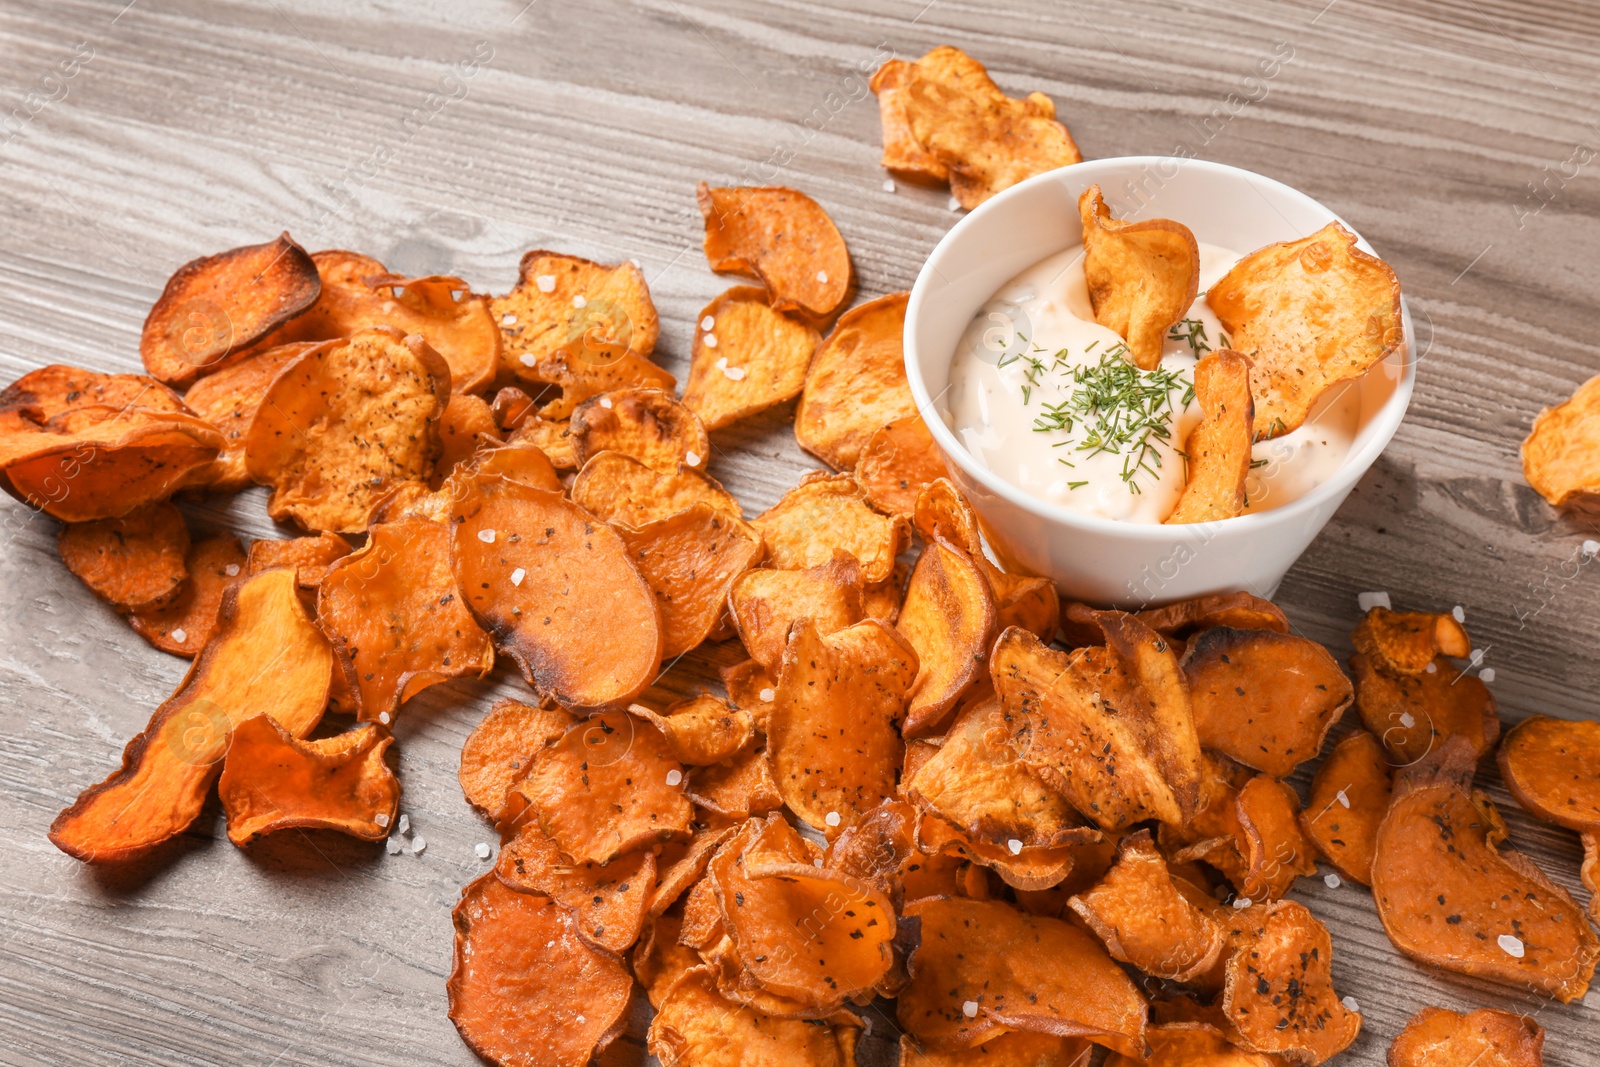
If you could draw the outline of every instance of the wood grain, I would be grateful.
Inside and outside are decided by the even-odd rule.
[[[1556,0],[1258,0],[1203,6],[1167,0],[915,0],[867,3],[838,0],[512,0],[456,4],[13,0],[0,9],[0,177],[0,378],[55,360],[106,370],[136,369],[138,327],[169,272],[192,256],[290,231],[308,247],[348,247],[376,255],[401,272],[456,272],[486,290],[509,286],[521,251],[536,246],[643,265],[662,317],[661,362],[683,377],[695,315],[726,284],[703,264],[694,183],[779,181],[809,191],[830,211],[851,244],[863,298],[910,286],[922,259],[955,219],[942,192],[882,188],[876,108],[861,79],[882,58],[953,42],[985,61],[1008,91],[1045,90],[1090,158],[1178,148],[1282,178],[1348,217],[1400,271],[1422,340],[1416,400],[1393,445],[1285,582],[1279,596],[1298,629],[1346,654],[1359,591],[1387,589],[1398,607],[1464,609],[1508,723],[1531,713],[1591,716],[1600,686],[1600,568],[1579,547],[1600,532],[1593,517],[1552,512],[1522,482],[1516,447],[1535,414],[1596,371],[1594,294],[1600,290],[1600,162],[1560,177],[1576,150],[1600,145],[1600,13]],[[403,808],[429,843],[423,855],[395,855],[330,836],[287,833],[243,853],[225,843],[215,811],[157,860],[127,872],[94,872],[56,852],[43,835],[56,811],[103,774],[182,674],[183,662],[152,651],[64,571],[54,553],[54,523],[0,501],[0,664],[0,1014],[5,1064],[471,1064],[444,1013],[453,901],[484,865],[472,852],[491,832],[465,805],[454,777],[460,742],[494,696],[522,691],[513,676],[436,687],[406,707],[397,729]],[[1336,981],[1367,1013],[1363,1035],[1341,1062],[1381,1064],[1389,1040],[1420,1006],[1520,1005],[1547,1027],[1550,1063],[1599,1065],[1597,995],[1566,1007],[1413,967],[1390,949],[1365,891],[1306,878],[1296,890],[1334,930]],[[718,433],[712,469],[752,512],[770,504],[808,468],[781,410]],[[1482,779],[1508,819],[1513,841],[1578,895],[1576,839],[1526,819],[1488,768]],[[193,522],[271,535],[259,493],[189,509]],[[712,676],[725,647],[688,656],[667,683],[680,693]],[[886,1063],[895,1025],[876,1008],[863,1062]],[[1247,81],[1258,59],[1285,45],[1294,55],[1259,93]],[[617,1062],[642,1057],[640,1015]],[[493,53],[470,79],[451,71],[486,48]],[[1220,124],[1230,92],[1258,97]],[[75,48],[93,55],[60,79]]]

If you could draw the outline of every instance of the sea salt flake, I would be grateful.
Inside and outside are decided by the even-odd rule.
[[[709,332],[713,330],[715,326],[715,316],[707,315],[701,320],[700,325],[702,331]]]
[[[173,640],[179,643],[185,642],[187,638],[186,631],[181,628],[177,628],[171,631],[171,636]]]
[[[683,780],[683,776],[681,771],[677,769],[668,770],[665,781],[668,786],[675,787],[679,785]]]
[[[1253,903],[1252,899],[1248,897],[1239,897],[1234,900],[1232,906],[1237,910],[1242,910],[1250,907]]]
[[[1465,623],[1465,615],[1463,607],[1457,604],[1452,610],[1452,617],[1459,623]]]
[[[613,408],[613,402],[611,398],[607,396],[602,396],[599,401],[601,407],[608,409]]]
[[[510,580],[514,586],[520,586],[526,575],[525,569],[518,567],[511,573]]]
[[[1323,879],[1326,885],[1330,888],[1337,888],[1342,884],[1339,876],[1335,873],[1328,873]]]
[[[1495,680],[1496,673],[1493,668],[1483,668],[1480,672],[1479,676],[1481,681],[1485,683],[1491,683]]]
[[[532,367],[536,366],[538,361],[536,356],[531,353],[523,353],[520,357],[521,364],[526,367]]]
[[[735,381],[743,380],[746,376],[746,369],[738,367],[724,367],[722,370],[725,377],[730,380]]]
[[[965,1016],[969,1018],[976,1017],[979,1007],[978,1002],[972,1000],[968,1000],[963,1003],[962,1009]]]
[[[705,333],[702,338],[703,344],[709,348],[716,348],[718,343],[717,336],[713,333]]]
[[[1389,594],[1385,591],[1377,591],[1375,592],[1364,592],[1358,594],[1358,606],[1362,612],[1368,612],[1374,607],[1380,607],[1391,610],[1392,606]]]
[[[1347,809],[1351,806],[1345,790],[1341,789],[1336,794],[1336,799],[1340,805]]]
[[[885,179],[882,184],[882,188],[886,192],[892,193],[896,191],[896,184],[893,179]]]
[[[1352,996],[1347,995],[1340,1000],[1342,1004],[1348,1011],[1359,1013],[1359,1002]]]
[[[398,827],[399,832],[403,834],[409,833],[410,827],[410,822],[409,815],[402,813],[399,818]]]
[[[1525,948],[1523,942],[1515,936],[1508,934],[1502,934],[1497,939],[1498,946],[1509,955],[1519,960],[1525,956]]]
[[[1019,855],[1023,847],[1023,841],[1013,838],[1008,840],[1007,845],[1008,849],[1012,855]]]
[[[949,211],[958,211],[961,207],[960,201],[955,197],[953,196],[949,198],[947,206]]]
[[[582,294],[578,294],[573,297],[572,303],[575,308],[582,308],[586,307],[587,303],[586,297]]]
[[[501,325],[507,327],[515,325],[517,322],[517,316],[511,313],[502,314]]]
[[[693,451],[685,451],[685,463],[691,467],[698,466],[701,461],[699,454]]]
[[[379,718],[380,723],[387,726],[391,720],[391,716],[389,712],[385,711],[380,713]]]
[[[831,811],[825,815],[824,821],[827,826],[832,827],[836,827],[840,825],[841,819],[837,812]]]
[[[491,544],[495,542],[496,538],[496,532],[492,529],[486,529],[478,532],[477,536],[480,541],[487,544]]]
[[[552,293],[556,285],[556,278],[551,275],[538,275],[535,280],[537,287],[541,292],[548,293]]]
[[[491,848],[486,842],[479,842],[474,847],[475,854],[481,859],[487,859],[491,853]]]
[[[775,690],[771,687],[760,689],[759,697],[762,702],[769,703],[775,700]]]
[[[1600,541],[1590,539],[1584,541],[1582,545],[1582,555],[1592,558],[1600,554]]]
[[[817,273],[816,280],[820,283],[825,285],[828,281],[828,273],[824,270]]]
[[[240,569],[239,564],[228,564],[224,569],[225,573],[230,577],[238,576]]]
[[[424,851],[427,846],[425,838],[420,834],[413,837],[411,846],[411,850],[414,855],[419,855]]]
[[[389,837],[386,841],[386,852],[391,855],[398,854],[402,851],[402,846],[399,840],[393,837]]]
[[[1432,674],[1437,672],[1437,665],[1433,662],[1429,662],[1425,669],[1426,673]]]
[[[1415,725],[1415,718],[1408,712],[1402,712],[1399,718],[1399,722],[1404,728],[1409,729]]]
[[[390,818],[387,813],[379,813],[374,816],[374,823],[380,827],[385,827],[389,825]]]

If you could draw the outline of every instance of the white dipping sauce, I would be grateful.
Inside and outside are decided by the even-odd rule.
[[[1203,413],[1192,393],[1193,369],[1201,354],[1227,346],[1220,323],[1205,303],[1204,293],[1242,257],[1237,252],[1201,243],[1199,295],[1178,330],[1186,336],[1166,341],[1160,369],[1148,373],[1117,365],[1127,351],[1119,335],[1094,321],[1079,246],[1048,257],[1012,278],[979,311],[957,345],[941,416],[978,462],[1031,495],[1076,512],[1130,522],[1161,523],[1172,510],[1185,484],[1185,462],[1179,451]],[[1331,476],[1342,465],[1360,423],[1360,389],[1337,386],[1324,395],[1300,429],[1253,446],[1254,464],[1247,485],[1247,511],[1266,510],[1292,501]],[[1085,413],[1086,384],[1116,378],[1119,391],[1130,384],[1145,394],[1144,415],[1131,420],[1141,428],[1114,449],[1096,449],[1094,431],[1128,424],[1127,415],[1101,409]]]

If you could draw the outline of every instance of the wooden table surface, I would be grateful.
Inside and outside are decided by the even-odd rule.
[[[106,371],[136,371],[139,325],[171,270],[191,257],[289,231],[308,248],[343,247],[374,254],[401,273],[459,273],[480,289],[504,291],[524,250],[541,247],[643,266],[662,317],[659,359],[682,379],[697,310],[729,283],[705,267],[694,183],[787,183],[819,199],[849,239],[864,298],[909,287],[925,254],[955,220],[943,192],[882,187],[877,110],[863,78],[883,59],[953,42],[985,62],[1008,92],[1048,92],[1088,158],[1185,150],[1285,180],[1350,218],[1399,271],[1418,327],[1420,373],[1410,413],[1393,444],[1283,584],[1280,597],[1297,628],[1346,656],[1360,590],[1387,590],[1398,608],[1463,609],[1508,724],[1531,713],[1591,716],[1600,687],[1600,568],[1581,552],[1595,519],[1553,511],[1522,482],[1517,447],[1536,413],[1595,372],[1600,233],[1600,10],[1555,0],[1261,0],[1205,5],[1164,0],[780,0],[494,0],[478,4],[11,0],[0,11],[0,214],[0,376],[59,361]],[[408,705],[396,729],[403,805],[428,848],[414,856],[325,835],[281,834],[243,853],[226,843],[214,804],[178,845],[131,871],[95,871],[60,854],[44,837],[54,813],[107,771],[183,673],[185,662],[152,650],[64,570],[55,553],[55,523],[0,499],[0,948],[0,1062],[7,1064],[471,1064],[444,1011],[454,899],[485,864],[472,849],[491,832],[466,806],[454,777],[461,740],[495,696],[526,692],[515,676],[436,687]],[[1549,1063],[1600,1064],[1600,993],[1569,1007],[1415,967],[1391,950],[1366,891],[1307,878],[1295,890],[1334,930],[1336,984],[1366,1012],[1362,1036],[1340,1062],[1379,1064],[1392,1037],[1421,1006],[1519,1005],[1546,1026]],[[753,514],[815,465],[796,449],[784,410],[716,434],[712,468]],[[1481,778],[1509,821],[1512,841],[1582,899],[1575,836],[1530,822],[1487,769]],[[258,491],[188,510],[193,524],[271,536]],[[670,682],[686,691],[735,654],[727,647],[686,659]],[[893,1022],[872,1011],[866,1060],[883,1063]],[[621,1058],[643,1057],[638,1019]],[[1265,80],[1257,61],[1290,56]]]

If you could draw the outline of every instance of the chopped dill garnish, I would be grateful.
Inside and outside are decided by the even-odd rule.
[[[1257,460],[1251,460],[1250,469],[1258,469],[1266,466],[1270,463],[1270,459],[1261,459]]]
[[[1081,480],[1077,481],[1072,481],[1068,483],[1068,487],[1069,491],[1074,490],[1089,484],[1087,480]]]
[[[1184,318],[1170,328],[1166,339],[1172,341],[1182,341],[1187,343],[1196,357],[1212,351],[1204,321],[1199,319]]]

